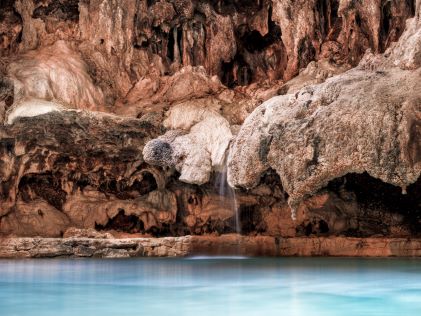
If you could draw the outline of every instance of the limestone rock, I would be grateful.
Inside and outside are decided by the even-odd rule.
[[[308,86],[293,94],[276,97],[259,106],[247,119],[234,143],[229,155],[228,181],[233,185],[251,188],[258,184],[264,171],[270,168],[275,169],[280,176],[284,188],[289,195],[290,204],[294,207],[307,196],[326,186],[332,180],[350,173],[366,173],[387,183],[402,187],[403,193],[407,187],[419,178],[421,167],[418,157],[418,115],[421,98],[421,91],[418,83],[421,76],[421,69],[418,62],[420,38],[419,34],[420,24],[419,18],[415,18],[408,22],[409,26],[398,43],[382,57],[377,57],[369,68],[365,60],[357,67],[343,74],[330,78],[320,85]],[[401,55],[408,43],[410,38],[413,50]]]
[[[33,98],[47,100],[55,100],[68,106],[68,107],[89,109],[93,110],[98,109],[104,104],[104,98],[101,90],[94,85],[91,78],[87,72],[87,67],[80,55],[73,50],[63,41],[58,41],[54,45],[35,51],[30,51],[8,66],[8,77],[13,81],[15,89],[15,103],[21,100],[25,100]],[[34,103],[34,107],[38,106]]]
[[[225,154],[232,138],[231,130],[228,121],[215,111],[208,108],[195,107],[194,103],[185,103],[173,107],[164,123],[165,127],[174,129],[146,144],[143,153],[145,161],[153,165],[156,165],[175,168],[180,174],[180,180],[188,183],[199,184],[203,184],[209,181],[212,170],[221,170],[225,162]]]
[[[418,236],[421,229],[421,189],[418,134],[420,95],[420,1],[278,0],[237,1],[162,0],[158,1],[72,0],[7,0],[0,3],[0,120],[6,124],[0,124],[0,234],[49,237],[74,236],[58,240],[30,239],[5,241],[5,249],[26,257],[45,256],[118,257],[145,255],[169,256],[184,255],[194,247],[198,250],[229,252],[238,249],[238,236],[224,236],[241,229],[245,252],[255,254],[322,254],[330,249],[332,254],[417,254],[418,245],[384,238]],[[121,238],[155,236],[164,239],[118,240],[108,238],[110,232]],[[378,237],[365,246],[358,238]],[[226,186],[227,171],[229,181],[238,187],[235,192]],[[295,210],[296,220],[290,218],[290,205]],[[172,238],[189,234],[206,236]]]

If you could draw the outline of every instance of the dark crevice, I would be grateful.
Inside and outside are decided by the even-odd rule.
[[[305,68],[311,61],[315,60],[316,54],[316,50],[313,45],[310,38],[307,36],[300,40],[300,41],[298,45],[299,68],[300,69]]]
[[[416,0],[405,0],[407,5],[408,8],[409,6],[411,17],[414,17],[415,16],[416,6]]]
[[[235,78],[233,73],[234,65],[234,61],[224,62],[223,60],[221,63],[221,68],[219,77],[220,77],[222,83],[229,88],[232,88],[236,86]]]
[[[266,230],[259,205],[251,205],[253,206],[245,205],[241,205],[239,208],[239,216],[241,233],[246,235],[254,233],[254,234],[258,234],[262,233]]]
[[[321,219],[314,218],[307,222],[306,222],[296,227],[296,232],[298,236],[324,236],[328,235],[329,231],[330,231],[328,223],[325,220]]]
[[[222,83],[229,88],[233,88],[237,86],[242,86],[250,84],[253,80],[253,73],[250,67],[241,55],[237,54],[232,61],[226,62],[221,63],[220,77]]]
[[[14,100],[14,85],[12,81],[4,77],[0,77],[0,101],[4,101],[7,109],[13,104]]]
[[[382,46],[382,50],[384,50],[386,45],[387,39],[391,30],[392,20],[393,18],[391,10],[391,2],[387,1],[382,7],[381,23],[380,34],[381,43],[380,43]]]
[[[50,173],[45,173],[43,174],[29,174],[22,177],[18,185],[19,193],[23,201],[27,203],[39,197],[43,199],[56,208],[61,211],[66,199],[66,193],[62,190],[60,180],[62,175],[54,175]]]
[[[358,211],[362,216],[362,220],[368,212],[380,212],[384,214],[397,214],[403,216],[403,224],[415,235],[419,235],[421,231],[421,178],[407,188],[407,194],[402,194],[402,189],[372,177],[365,173],[361,174],[348,174],[343,177],[330,182],[327,189],[336,193],[340,196],[345,192],[351,193],[355,196],[358,207]],[[381,226],[385,224],[382,218],[377,218],[379,231],[385,232]],[[372,227],[373,233],[376,231],[376,227]]]
[[[183,57],[182,54],[182,46],[183,36],[182,27],[172,29],[169,33],[168,37],[167,52],[167,56],[171,63],[175,61],[176,57],[180,59],[179,60],[181,63]]]
[[[174,55],[175,57],[174,50],[174,43],[175,45],[174,32],[170,30],[168,40],[167,52],[167,56],[172,63],[174,60]]]
[[[45,19],[48,17],[54,17],[63,20],[79,21],[79,0],[66,0],[64,1],[52,1],[48,6],[41,5],[34,10],[33,14],[33,18],[38,18]]]
[[[150,7],[156,3],[158,1],[156,0],[147,0],[147,6]]]
[[[130,233],[144,233],[144,224],[137,216],[131,215],[125,215],[124,209],[120,209],[118,214],[114,217],[109,220],[107,224],[103,225],[96,224],[95,227],[96,230],[113,230],[121,232]]]
[[[135,180],[131,186],[125,180],[118,181],[114,179],[108,179],[101,182],[98,189],[102,192],[108,194],[114,194],[117,198],[125,200],[126,199],[132,199],[137,197],[143,195],[147,194],[157,189],[157,184],[155,179],[153,175],[148,172],[142,174],[142,180]]]
[[[319,18],[320,27],[322,38],[326,38],[330,34],[335,33],[336,25],[337,20],[338,22],[338,18],[339,0],[318,0],[316,4],[316,11],[318,12]]]

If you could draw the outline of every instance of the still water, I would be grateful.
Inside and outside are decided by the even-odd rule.
[[[354,315],[421,315],[421,259],[379,259],[287,258],[271,259],[203,258],[184,259],[73,260],[65,259],[0,261],[0,315],[174,315],[216,316],[221,315],[301,315],[305,316]]]

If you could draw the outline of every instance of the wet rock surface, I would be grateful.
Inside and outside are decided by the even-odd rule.
[[[5,0],[0,5],[0,233],[6,239],[0,246],[0,256],[46,257],[63,256],[99,257],[178,256],[207,252],[228,253],[238,246],[238,242],[225,234],[242,233],[243,254],[262,255],[419,255],[418,239],[404,243],[407,238],[417,238],[421,231],[419,137],[421,94],[421,42],[420,1],[384,1],[312,0],[308,1],[164,0],[157,1],[65,0],[61,1]]]

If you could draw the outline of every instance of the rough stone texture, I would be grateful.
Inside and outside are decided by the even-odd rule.
[[[134,214],[142,218],[145,226],[157,225],[156,216],[162,222],[174,220],[176,209],[175,195],[164,189],[164,177],[161,171],[144,165],[142,150],[144,143],[157,133],[158,128],[145,121],[121,118],[109,115],[72,111],[56,111],[41,116],[33,117],[21,117],[12,124],[1,127],[1,181],[0,200],[1,232],[30,236],[36,234],[47,236],[60,236],[69,225],[94,229],[96,225],[106,225],[109,218],[125,211],[127,216]]]
[[[403,192],[419,178],[421,167],[418,155],[418,114],[421,101],[421,90],[418,83],[421,76],[421,51],[420,20],[418,16],[408,21],[408,26],[400,41],[382,56],[367,56],[359,66],[343,74],[330,78],[320,85],[308,86],[295,93],[273,98],[261,105],[247,118],[236,139],[229,156],[228,181],[234,186],[252,187],[258,184],[264,171],[270,168],[275,169],[280,176],[283,187],[289,195],[289,203],[294,208],[306,197],[327,186],[330,181],[348,174],[366,172],[373,177],[402,188]]]
[[[226,235],[220,237],[194,236],[159,238],[96,239],[84,238],[12,238],[0,239],[0,258],[44,258],[67,257],[98,258],[160,257],[180,257],[201,255],[278,256],[329,256],[352,257],[417,257],[421,255],[421,240],[417,239],[410,240],[401,238],[346,238],[342,237],[328,238],[280,238],[259,236],[255,237],[248,237],[232,235]]]
[[[8,78],[14,82],[14,95],[15,107],[21,100],[32,99],[54,100],[69,107],[82,108],[94,110],[99,109],[104,102],[104,98],[101,90],[94,85],[91,78],[87,72],[87,67],[80,55],[74,51],[63,41],[57,41],[53,45],[36,50],[31,51],[19,57],[19,59],[9,64],[8,69]]]
[[[225,164],[225,158],[228,147],[233,136],[231,132],[230,125],[228,121],[216,111],[211,109],[210,106],[204,107],[197,106],[194,102],[189,102],[172,107],[167,116],[163,126],[172,130],[156,139],[146,144],[143,153],[145,161],[150,164],[174,168],[180,172],[179,180],[187,183],[198,184],[203,184],[208,182],[212,171],[218,170],[222,170]]]
[[[421,221],[421,188],[419,156],[419,123],[421,51],[420,1],[360,0],[260,0],[254,1],[196,0],[124,1],[106,0],[5,0],[0,3],[0,120],[0,191],[0,234],[16,236],[66,237],[62,239],[7,239],[5,253],[26,256],[76,256],[123,257],[143,255],[184,255],[188,253],[230,253],[238,250],[237,237],[225,235],[241,230],[243,255],[418,255]],[[187,238],[119,240],[114,238],[182,236],[195,235]],[[236,191],[228,188],[227,178],[238,187]],[[290,218],[291,205],[295,215],[295,221]]]
[[[6,72],[11,59],[19,61],[25,54],[36,55],[31,50],[42,52],[45,47],[59,57],[63,54],[57,46],[57,41],[65,41],[78,54],[82,56],[87,71],[99,90],[93,97],[104,96],[104,101],[96,105],[107,111],[115,111],[114,107],[131,107],[137,90],[142,91],[146,85],[150,87],[149,93],[155,94],[166,85],[164,78],[174,74],[184,67],[202,67],[210,77],[217,76],[227,87],[244,86],[254,83],[262,84],[268,80],[274,83],[279,79],[289,80],[314,60],[326,60],[335,65],[357,65],[367,48],[376,53],[382,52],[400,37],[405,27],[405,20],[415,14],[415,2],[410,0],[403,1],[367,0],[357,2],[346,0],[321,0],[299,1],[259,0],[255,1],[195,0],[136,1],[92,0],[88,1],[68,0],[58,1],[6,0],[1,3],[0,30],[0,52],[2,69]],[[72,98],[71,106],[79,107],[87,96],[83,94],[78,101]],[[61,81],[65,86],[76,82]],[[47,90],[49,96],[58,89]],[[87,102],[86,107],[93,107],[92,102]],[[41,77],[46,71],[39,68]],[[40,63],[45,65],[45,55]],[[52,85],[61,84],[53,80]]]

